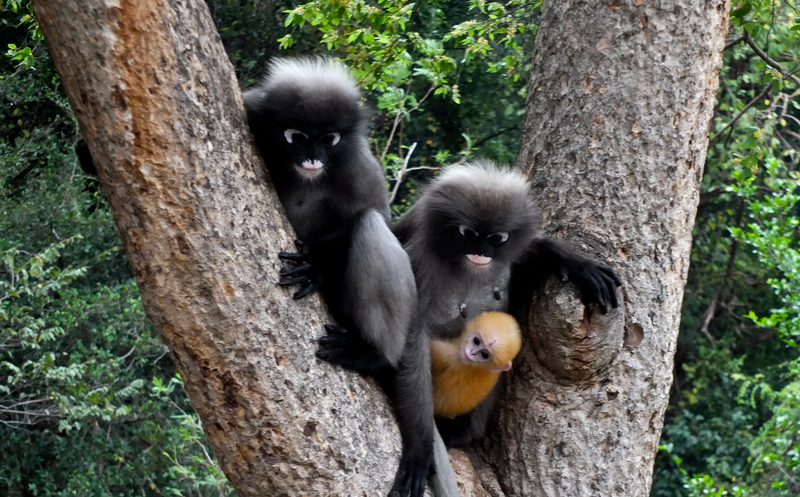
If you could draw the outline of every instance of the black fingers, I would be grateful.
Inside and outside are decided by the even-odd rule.
[[[281,277],[278,284],[285,286],[300,285],[301,289],[294,293],[292,297],[294,299],[302,299],[318,289],[320,285],[319,279],[312,275],[310,276],[304,275],[289,277]]]
[[[595,302],[599,305],[601,312],[605,315],[608,311],[608,303],[614,308],[617,308],[619,304],[616,292],[616,287],[620,286],[621,282],[613,270],[607,266],[603,266],[587,261],[579,267],[572,271],[573,280],[580,286],[582,291],[584,304]]]
[[[308,262],[303,262],[292,268],[284,268],[280,270],[280,277],[290,277],[300,275],[307,275],[311,271],[312,265]]]
[[[375,376],[385,373],[393,368],[382,354],[359,337],[357,332],[350,332],[342,326],[326,323],[325,328],[327,334],[319,339],[319,348],[315,354],[317,358],[338,366],[364,374]]]
[[[348,333],[347,329],[339,325],[331,324],[325,324],[324,327],[326,331],[329,335],[345,335]]]
[[[300,290],[294,293],[292,299],[298,300],[303,298],[309,295],[315,291],[319,288],[319,283],[311,280],[307,284],[303,285]]]
[[[295,253],[287,252],[280,252],[278,255],[279,259],[297,263],[294,267],[281,269],[279,284],[283,286],[301,285],[301,289],[293,294],[293,299],[301,299],[309,295],[320,288],[320,276],[310,261],[309,249],[305,243],[299,240],[295,240],[295,244],[299,252]]]
[[[279,252],[278,257],[282,260],[298,262],[306,261],[309,255],[301,253],[283,252]]]
[[[294,243],[299,252],[305,254],[309,254],[309,248],[307,244],[301,240],[299,239],[295,239]]]
[[[310,252],[309,247],[305,243],[298,239],[297,238],[294,242],[298,252],[294,253],[290,252],[278,252],[279,259],[288,261],[301,262],[308,262],[310,259]]]
[[[319,348],[316,352],[316,357],[332,364],[341,365],[345,360],[348,350],[350,350],[347,330],[341,326],[326,324],[325,328],[328,334],[319,339]]]
[[[279,280],[279,284],[283,286],[300,285],[304,286],[310,282],[310,278],[305,275],[300,275],[302,276],[297,276],[289,278],[283,278],[283,277]]]
[[[615,273],[614,270],[609,267],[605,266],[598,266],[601,271],[605,274],[605,276],[609,277],[617,287],[621,286],[622,284],[621,282]]]
[[[428,475],[435,472],[432,455],[432,454],[420,457],[402,457],[400,463],[393,486],[388,497],[423,497],[425,490]]]

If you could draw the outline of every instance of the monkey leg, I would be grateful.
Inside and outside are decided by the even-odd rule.
[[[334,311],[338,321],[362,340],[369,344],[393,366],[397,365],[405,347],[406,335],[417,306],[416,285],[408,256],[390,230],[383,216],[375,210],[368,210],[354,220],[341,294],[341,320]]]
[[[344,368],[375,377],[386,375],[393,370],[393,365],[373,346],[362,339],[355,333],[350,332],[342,326],[330,324],[325,324],[327,335],[319,339],[320,346],[316,353],[316,357]]]

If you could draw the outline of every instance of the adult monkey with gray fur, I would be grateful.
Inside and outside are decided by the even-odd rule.
[[[518,172],[502,169],[491,163],[478,161],[468,165],[451,167],[429,186],[415,205],[398,221],[393,230],[411,258],[418,288],[419,314],[428,335],[438,339],[451,339],[460,335],[466,323],[486,311],[508,311],[512,272],[522,275],[513,287],[540,285],[552,274],[560,275],[563,280],[570,279],[580,287],[585,304],[596,303],[602,313],[618,305],[615,287],[621,285],[613,270],[580,256],[555,240],[539,238],[536,206],[527,178]],[[448,446],[467,446],[484,435],[489,416],[496,401],[498,386],[473,411],[451,419],[436,419],[439,431]]]
[[[366,120],[355,83],[345,67],[326,59],[277,59],[270,64],[266,79],[243,94],[250,127],[288,217],[298,236],[299,253],[281,253],[281,259],[297,262],[295,266],[281,271],[281,284],[302,286],[293,298],[300,299],[318,289],[339,325],[325,325],[329,334],[321,339],[317,356],[329,362],[377,377],[393,401],[404,447],[391,495],[422,497],[429,474],[436,468],[431,483],[439,496],[459,495],[450,464],[440,438],[435,453],[431,391],[408,392],[417,385],[402,372],[406,364],[427,361],[427,342],[419,327],[412,324],[416,309],[416,286],[408,257],[388,227],[390,216],[386,186],[382,168],[371,154],[365,136]],[[414,404],[404,401],[414,397]]]

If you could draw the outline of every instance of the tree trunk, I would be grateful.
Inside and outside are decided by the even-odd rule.
[[[603,317],[595,307],[584,311],[574,290],[552,279],[545,293],[534,298],[524,319],[532,347],[526,347],[515,363],[489,455],[506,494],[525,496],[648,496],[669,391],[684,287],[689,263],[691,238],[728,20],[728,0],[696,2],[685,0],[606,2],[545,2],[533,57],[527,107],[517,166],[529,174],[542,208],[546,235],[581,242],[585,252],[611,265],[621,277],[624,306]]]
[[[359,377],[316,360],[314,339],[322,333],[322,324],[330,320],[317,297],[294,302],[277,284],[279,266],[276,252],[293,248],[293,234],[251,142],[238,83],[203,0],[34,0],[35,12],[84,137],[89,145],[140,288],[146,312],[169,347],[193,406],[198,412],[217,458],[240,497],[322,495],[385,494],[391,486],[399,454],[399,434],[382,392]]]

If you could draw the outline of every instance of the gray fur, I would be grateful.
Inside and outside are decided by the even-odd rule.
[[[407,331],[415,310],[416,288],[409,258],[398,241],[392,234],[383,217],[372,209],[360,219],[354,231],[350,251],[354,255],[346,270],[343,292],[350,297],[344,303],[349,314],[353,315],[357,325],[365,334],[365,338],[381,351],[393,367],[397,366],[404,349]]]
[[[430,479],[429,483],[435,496],[438,497],[460,497],[459,493],[455,473],[451,465],[448,464],[443,466],[437,466],[437,471]],[[436,461],[445,460],[449,460],[447,449],[438,431],[434,431],[434,452]]]

